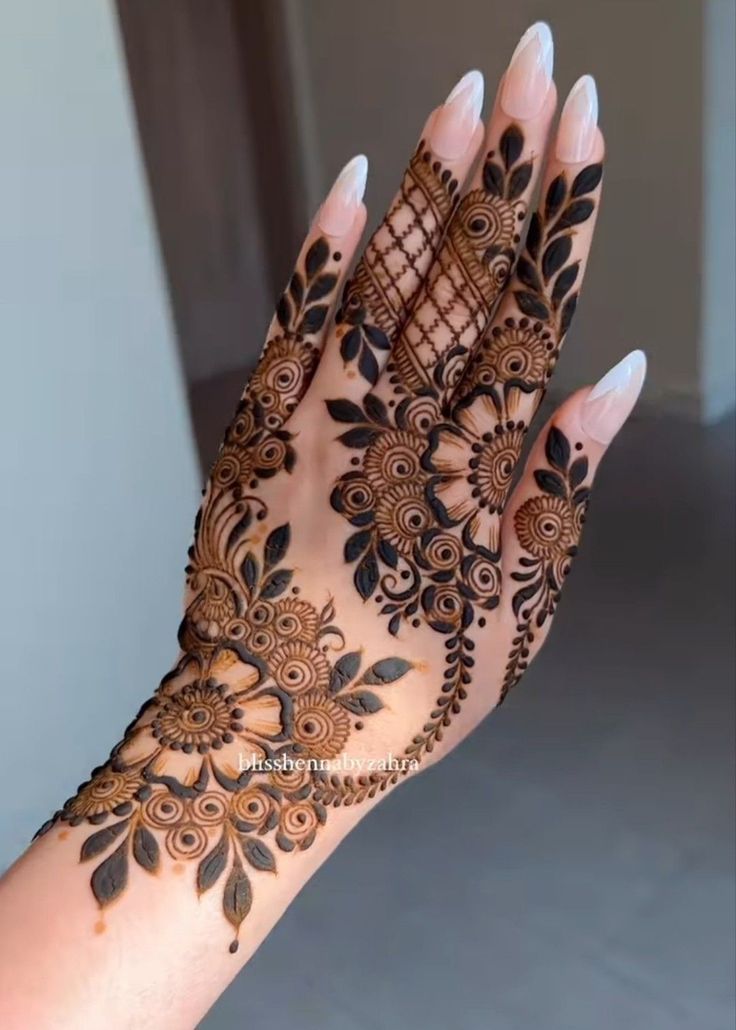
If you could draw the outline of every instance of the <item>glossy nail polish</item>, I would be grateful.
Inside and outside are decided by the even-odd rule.
[[[646,374],[646,357],[643,351],[635,350],[629,354],[616,365],[593,387],[583,403],[581,414],[581,424],[584,431],[594,440],[604,445],[608,445],[619,431],[631,412],[640,394]]]
[[[560,119],[556,144],[556,157],[561,161],[567,163],[581,163],[589,158],[595,139],[598,120],[598,99],[595,81],[591,75],[583,75],[573,86],[565,102]]]
[[[319,229],[327,235],[338,238],[346,235],[351,228],[364,196],[367,181],[368,161],[364,155],[357,155],[341,171],[321,207],[316,218]]]
[[[528,29],[521,38],[513,54],[505,75],[500,100],[503,111],[510,117],[525,120],[535,117],[541,110],[551,84],[554,55],[553,37],[549,26],[544,22],[537,22]]]
[[[484,95],[484,76],[476,69],[465,74],[453,89],[436,115],[431,128],[428,140],[431,149],[438,157],[448,160],[452,160],[462,157],[469,146],[479,121]]]

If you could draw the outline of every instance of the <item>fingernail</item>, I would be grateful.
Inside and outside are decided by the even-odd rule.
[[[364,155],[358,155],[348,162],[339,174],[317,215],[317,223],[322,232],[329,236],[336,237],[345,236],[351,228],[363,198],[367,182],[368,162]]]
[[[465,74],[453,89],[444,104],[437,113],[428,140],[431,149],[440,158],[451,160],[461,157],[467,150],[478,124],[484,97],[484,80],[481,72],[474,70]]]
[[[629,354],[610,370],[591,390],[584,402],[581,413],[581,426],[589,437],[604,445],[608,445],[622,427],[632,410],[640,394],[645,377],[647,364],[644,351],[636,350]]]
[[[590,155],[595,138],[598,121],[598,99],[595,81],[591,75],[583,75],[573,86],[566,100],[561,114],[556,143],[556,158],[566,163],[578,163],[586,160]]]
[[[540,21],[531,26],[521,38],[513,54],[505,75],[501,98],[501,106],[505,113],[513,118],[526,119],[532,118],[540,112],[550,87],[553,67],[554,51],[553,37],[548,24]]]

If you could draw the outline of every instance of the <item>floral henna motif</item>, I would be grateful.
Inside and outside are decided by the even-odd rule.
[[[180,629],[183,656],[139,714],[109,758],[39,832],[45,832],[58,822],[99,828],[83,842],[79,860],[96,864],[89,883],[102,909],[121,895],[129,884],[132,866],[154,874],[166,857],[177,862],[196,861],[196,883],[199,894],[220,886],[223,912],[236,932],[230,950],[238,950],[237,933],[253,901],[249,871],[275,872],[273,845],[285,852],[308,849],[328,814],[322,799],[320,762],[336,758],[365,720],[384,706],[375,689],[400,680],[412,665],[395,656],[364,667],[361,652],[347,652],[331,601],[320,610],[298,596],[292,570],[283,565],[291,541],[288,524],[274,529],[266,539],[259,558],[248,545],[249,519],[239,512],[217,567],[200,567],[198,540],[187,573],[193,594]],[[212,495],[223,505],[220,490],[211,486]],[[205,510],[217,520],[218,505]],[[334,660],[330,651],[344,652]]]
[[[549,184],[542,210],[533,215],[523,254],[519,257],[512,300],[519,312],[493,325],[481,341],[463,379],[462,386],[449,411],[449,418],[430,435],[430,455],[426,460],[442,477],[435,494],[453,521],[459,521],[473,538],[495,554],[499,546],[500,520],[530,420],[519,417],[522,398],[529,398],[532,415],[541,399],[577,305],[578,294],[575,290],[580,261],[571,259],[575,228],[592,217],[595,204],[591,195],[601,182],[602,166],[596,163],[583,169],[570,184],[562,173]]]
[[[517,287],[513,292],[513,301],[518,312],[493,325],[481,341],[464,378],[452,419],[461,425],[470,419],[463,414],[483,397],[485,407],[495,418],[505,421],[514,419],[523,396],[540,394],[552,374],[564,339],[576,310],[579,294],[575,288],[580,270],[580,260],[573,257],[573,244],[577,227],[589,220],[595,209],[594,193],[602,180],[602,164],[594,164],[584,168],[570,184],[564,173],[559,174],[548,186],[542,207],[531,218],[523,252],[516,266]]]
[[[526,554],[519,558],[520,569],[510,574],[511,578],[521,585],[513,596],[512,609],[518,622],[504,678],[499,704],[504,700],[511,688],[515,686],[528,666],[530,653],[536,634],[553,614],[572,560],[576,553],[589,502],[588,461],[584,455],[573,459],[571,446],[566,436],[557,427],[552,427],[547,436],[545,452],[549,467],[535,472],[535,481],[541,492],[525,501],[514,514],[514,526],[518,543]],[[577,443],[574,450],[582,450],[582,444]]]
[[[330,503],[358,530],[346,541],[345,559],[356,564],[354,581],[362,598],[376,597],[394,635],[404,620],[417,627],[423,621],[444,633],[472,623],[475,607],[490,610],[499,603],[498,540],[496,521],[485,532],[481,524],[502,509],[523,438],[523,425],[507,425],[478,437],[455,422],[450,387],[467,360],[473,342],[483,331],[495,300],[511,272],[526,207],[522,198],[532,178],[533,161],[523,160],[524,136],[513,123],[502,134],[497,151],[488,152],[483,169],[483,187],[468,194],[458,207],[430,276],[407,326],[396,340],[388,366],[391,397],[386,401],[369,392],[360,405],[342,398],[327,403],[332,419],[351,426],[338,437],[345,446],[364,453],[351,459],[352,469],[339,478]],[[438,329],[446,328],[451,342],[434,364],[421,367],[420,349]],[[402,339],[411,358],[401,358]]]
[[[549,184],[542,208],[532,218],[524,249],[517,263],[512,301],[517,311],[486,332],[467,366],[468,353],[512,269],[523,205],[520,199],[532,177],[531,161],[520,162],[524,137],[513,125],[502,136],[498,154],[489,153],[484,166],[483,189],[464,198],[454,217],[431,277],[445,276],[448,288],[436,291],[469,316],[467,342],[457,336],[455,323],[445,325],[451,344],[434,364],[435,354],[425,364],[401,355],[401,339],[408,340],[416,315],[395,340],[389,364],[389,397],[367,393],[360,404],[344,399],[328,401],[330,417],[345,427],[337,439],[355,454],[332,491],[331,504],[354,528],[345,545],[344,559],[354,566],[354,586],[364,600],[373,599],[395,636],[403,626],[427,625],[446,636],[445,678],[434,710],[404,753],[419,758],[430,751],[465,699],[473,661],[472,627],[485,625],[485,614],[500,604],[500,520],[528,428],[528,419],[518,417],[521,399],[527,397],[533,413],[539,403],[576,308],[579,261],[572,257],[575,231],[595,212],[594,193],[603,177],[600,163],[586,167],[571,182],[561,173]],[[540,562],[548,562],[549,576],[532,576],[548,607],[560,590],[551,581],[560,582],[580,528],[587,463],[581,458],[571,466],[564,493],[554,494],[558,473],[537,474],[550,488],[547,495],[529,502],[514,524],[521,543]],[[333,803],[363,799],[373,789],[333,779],[324,782],[322,796]],[[526,667],[527,645],[523,640],[510,661],[503,697]],[[443,320],[437,312],[426,330],[427,339]],[[456,392],[455,358],[465,374]],[[477,308],[471,307],[477,283],[482,283]],[[473,288],[463,287],[472,272]]]
[[[269,478],[284,470],[291,473],[296,459],[291,434],[282,427],[303,396],[315,371],[319,355],[313,339],[324,325],[337,288],[340,253],[331,254],[327,241],[321,237],[314,241],[305,254],[302,268],[296,270],[278,303],[275,320],[258,364],[248,384],[211,473],[216,484],[223,489],[235,486],[256,489],[259,480]]]
[[[215,462],[197,519],[187,567],[188,604],[178,633],[182,656],[138,714],[109,758],[40,830],[42,834],[58,823],[99,827],[83,842],[79,860],[95,865],[89,883],[101,909],[123,894],[136,867],[154,874],[166,860],[195,863],[198,893],[220,888],[223,911],[236,932],[230,950],[237,951],[239,929],[252,904],[251,872],[275,872],[274,847],[286,852],[308,849],[326,818],[315,768],[343,753],[351,735],[384,706],[376,689],[404,678],[412,664],[395,656],[365,666],[361,652],[347,652],[331,600],[320,610],[301,596],[292,569],[284,565],[292,536],[288,523],[275,528],[262,540],[267,508],[257,492],[260,480],[292,470],[297,456],[289,432],[282,427],[307,387],[318,357],[312,337],[323,327],[338,280],[331,263],[341,260],[321,238],[312,243],[279,303],[275,325]]]

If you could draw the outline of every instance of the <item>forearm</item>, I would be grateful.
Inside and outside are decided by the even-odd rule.
[[[116,900],[101,907],[90,887],[90,877],[100,859],[80,860],[80,851],[90,835],[89,825],[70,826],[60,821],[34,843],[0,882],[0,1024],[7,1030],[97,1027],[190,1027],[196,1024],[261,943],[297,893],[368,807],[335,810],[310,849],[279,856],[278,869],[271,873],[249,869],[237,832],[218,825],[204,830],[208,845],[198,859],[177,860],[166,850],[165,835],[153,830],[161,851],[155,873],[138,865],[133,854],[135,829],[119,838],[127,853],[127,883]],[[247,918],[237,934],[238,950],[231,950],[237,930],[226,914],[229,905],[233,919],[230,875],[236,863],[243,863],[253,884]],[[222,839],[223,831],[231,834],[224,869],[211,888],[198,889],[198,874],[202,861]]]

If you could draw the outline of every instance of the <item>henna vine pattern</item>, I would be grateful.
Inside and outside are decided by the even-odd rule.
[[[553,426],[549,431],[544,451],[550,468],[535,470],[534,480],[542,492],[526,500],[514,514],[514,524],[518,541],[527,554],[519,558],[520,571],[511,572],[511,579],[523,585],[514,593],[512,604],[513,612],[518,621],[505,674],[499,704],[504,700],[509,690],[517,684],[528,665],[529,649],[534,640],[534,635],[554,613],[572,558],[577,554],[577,546],[589,503],[590,491],[585,482],[588,476],[588,460],[583,454],[573,460],[570,443],[562,431]],[[581,450],[583,444],[577,443],[574,449]]]

